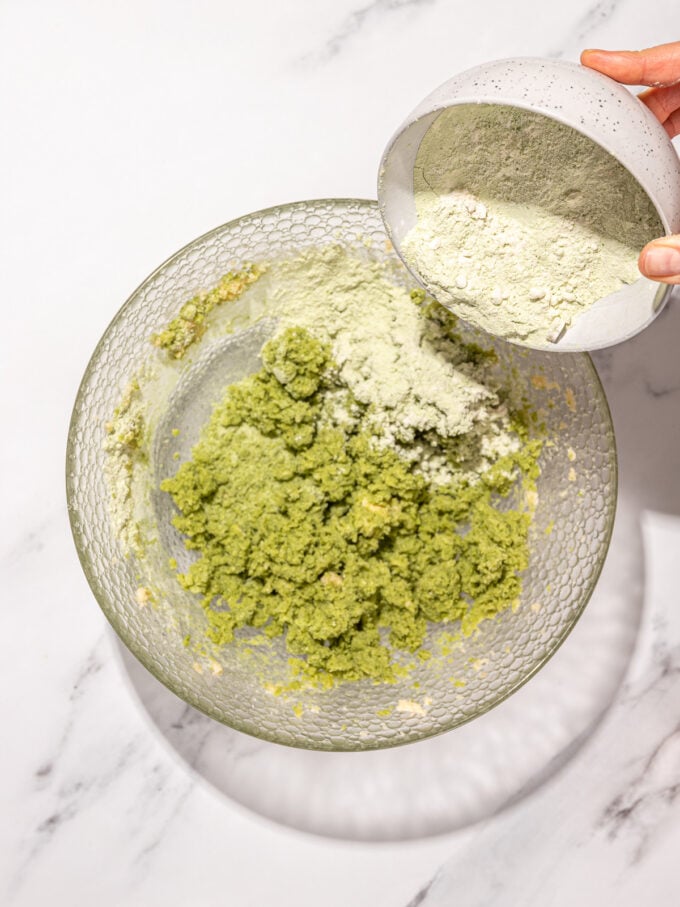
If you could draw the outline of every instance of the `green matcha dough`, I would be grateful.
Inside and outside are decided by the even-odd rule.
[[[217,306],[236,299],[263,274],[265,269],[261,266],[251,264],[238,271],[231,271],[223,276],[217,286],[208,292],[202,292],[193,297],[182,306],[177,316],[162,331],[151,338],[154,345],[166,351],[172,359],[182,359],[190,347],[203,336],[208,326],[207,321],[209,315]]]
[[[502,456],[476,480],[433,484],[393,447],[379,443],[363,424],[368,407],[358,402],[340,380],[329,346],[302,327],[286,328],[262,348],[262,370],[229,387],[204,428],[190,460],[160,486],[171,495],[179,511],[172,522],[198,557],[178,579],[185,588],[201,596],[209,624],[208,636],[216,645],[228,644],[241,627],[261,628],[270,638],[283,635],[297,673],[321,684],[365,679],[393,682],[402,670],[397,650],[421,654],[428,623],[462,621],[463,632],[469,633],[482,621],[513,605],[521,592],[520,572],[527,567],[530,514],[509,506],[518,477],[530,484],[535,479],[540,442],[522,437],[520,448]]]

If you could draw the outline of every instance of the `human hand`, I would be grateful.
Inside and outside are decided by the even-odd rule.
[[[639,51],[607,51],[595,49],[584,50],[581,56],[581,63],[625,84],[650,86],[638,96],[663,125],[670,137],[680,134],[680,40]],[[680,235],[671,235],[649,242],[641,252],[638,263],[641,273],[651,279],[671,284],[680,284]]]

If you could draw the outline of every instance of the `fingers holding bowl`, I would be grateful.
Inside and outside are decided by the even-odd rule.
[[[643,249],[639,258],[638,266],[642,274],[650,279],[669,284],[680,284],[680,235],[670,235],[650,242]]]
[[[670,138],[680,134],[680,82],[672,85],[654,88],[650,88],[638,95],[639,99],[643,102],[663,125]]]
[[[680,81],[680,40],[636,51],[610,51],[598,49],[587,49],[582,52],[580,60],[583,65],[596,70],[624,84],[633,85],[643,85],[657,87],[671,85]]]
[[[588,49],[583,51],[580,59],[582,64],[624,84],[651,86],[637,96],[645,104],[661,123],[670,137],[680,134],[680,41],[653,47],[638,51],[611,51],[596,49]]]

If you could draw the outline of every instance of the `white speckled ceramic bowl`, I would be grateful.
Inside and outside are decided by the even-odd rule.
[[[540,113],[577,130],[601,146],[629,170],[651,199],[667,234],[680,232],[680,161],[666,133],[647,107],[624,87],[597,72],[570,62],[532,58],[520,58],[489,62],[457,75],[432,92],[413,110],[388,143],[381,162],[378,183],[378,201],[387,231],[400,257],[402,240],[416,222],[413,176],[414,162],[423,137],[440,113],[453,105],[492,104],[511,106]],[[670,292],[667,286],[642,278],[634,283],[602,299],[579,317],[558,342],[539,347],[548,350],[579,351],[599,349],[624,341],[642,330],[658,315]],[[415,278],[432,293],[432,289],[412,265],[405,262]]]

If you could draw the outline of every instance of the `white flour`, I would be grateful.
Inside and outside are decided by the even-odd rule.
[[[317,336],[329,340],[344,383],[359,401],[372,407],[370,421],[378,442],[397,447],[402,455],[419,460],[434,478],[450,479],[451,475],[442,452],[437,450],[438,439],[456,438],[461,457],[477,473],[503,453],[518,446],[518,439],[509,428],[506,408],[499,400],[489,366],[483,361],[473,363],[461,340],[455,337],[452,327],[454,320],[439,306],[439,318],[426,315],[412,299],[409,290],[395,282],[380,262],[368,260],[334,245],[306,250],[293,260],[272,263],[266,277],[268,305],[283,327],[296,325],[307,328]]]
[[[599,299],[640,278],[636,262],[642,245],[664,231],[649,198],[627,170],[604,150],[581,134],[544,116],[515,108],[489,105],[451,107],[438,117],[421,143],[413,173],[418,222],[402,243],[403,254],[438,299],[474,326],[509,339],[543,343],[556,340],[580,313]]]

